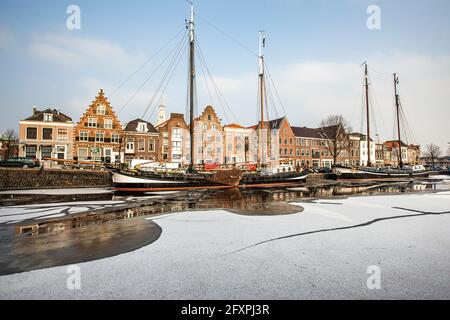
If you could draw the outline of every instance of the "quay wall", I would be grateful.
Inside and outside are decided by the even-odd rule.
[[[50,169],[41,170],[37,169],[7,168],[0,168],[0,190],[42,189],[51,188],[55,189],[64,188],[104,187],[108,187],[112,186],[112,179],[111,175],[108,171],[90,170],[72,170]]]

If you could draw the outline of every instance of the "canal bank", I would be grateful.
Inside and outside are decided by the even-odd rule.
[[[50,189],[65,188],[79,188],[102,187],[112,187],[112,179],[109,171],[95,170],[78,170],[56,169],[43,169],[42,167],[38,169],[8,168],[0,168],[0,190],[12,190],[35,189],[46,188]]]

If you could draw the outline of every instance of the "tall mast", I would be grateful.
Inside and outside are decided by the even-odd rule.
[[[399,82],[399,80],[397,76],[397,73],[394,73],[394,84],[395,102],[397,118],[397,124],[398,144],[398,155],[399,167],[403,167],[402,157],[401,146],[401,140],[400,119],[400,109],[399,96],[397,90],[397,86]]]
[[[367,140],[368,160],[367,165],[371,167],[371,158],[370,137],[370,122],[369,101],[369,92],[368,71],[368,66],[366,62],[364,63],[365,67],[365,98],[366,102],[367,128]]]
[[[191,4],[189,27],[190,50],[189,53],[189,95],[190,117],[190,160],[189,171],[193,172],[194,164],[194,103],[194,95],[195,73],[195,44],[194,29],[195,25],[194,20],[194,7],[192,3]]]
[[[264,146],[265,144],[263,140],[263,135],[265,127],[264,118],[264,62],[263,49],[265,40],[263,31],[259,31],[259,78],[260,106],[260,110],[261,124],[259,132],[259,157],[258,162],[263,165],[265,164],[265,151]]]

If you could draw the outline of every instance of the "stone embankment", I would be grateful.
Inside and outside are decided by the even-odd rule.
[[[95,187],[108,187],[112,186],[112,180],[111,175],[108,171],[94,170],[75,170],[47,169],[43,170],[39,169],[5,168],[0,168],[0,190],[13,190],[30,189],[53,188],[72,188]]]

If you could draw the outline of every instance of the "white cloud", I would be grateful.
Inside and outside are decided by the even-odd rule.
[[[91,38],[85,38],[74,36],[66,36],[54,34],[47,34],[35,36],[29,48],[30,53],[35,56],[51,63],[55,63],[60,66],[73,67],[94,67],[98,68],[102,66],[108,68],[128,69],[131,67],[135,67],[145,59],[141,54],[129,54],[119,45],[103,40]]]
[[[436,56],[405,54],[399,54],[391,56],[377,55],[368,60],[374,95],[374,109],[372,117],[376,119],[378,132],[382,140],[393,138],[394,110],[393,99],[393,72],[398,72],[400,79],[399,89],[402,101],[407,113],[408,121],[418,143],[424,145],[430,142],[438,143],[445,150],[450,139],[450,132],[448,122],[450,115],[450,55]],[[303,126],[317,126],[321,119],[330,114],[342,113],[351,122],[355,131],[359,131],[361,127],[363,70],[359,63],[340,63],[321,61],[312,61],[287,65],[271,71],[286,109],[286,113],[292,125]],[[243,74],[232,78],[216,77],[216,81],[234,110],[239,116],[239,121],[248,124],[256,122],[256,75]]]

